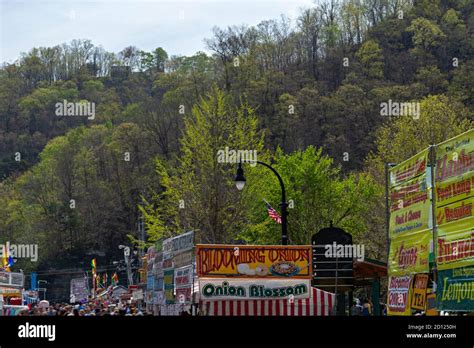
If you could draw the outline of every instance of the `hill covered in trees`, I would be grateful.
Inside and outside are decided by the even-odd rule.
[[[0,69],[0,214],[0,240],[40,244],[40,269],[89,263],[88,255],[99,255],[106,264],[119,257],[118,245],[135,236],[140,212],[145,215],[150,241],[195,228],[203,242],[225,242],[241,240],[251,243],[279,243],[279,226],[268,219],[263,199],[278,207],[280,190],[272,175],[263,168],[246,166],[247,188],[240,194],[232,183],[236,165],[217,163],[217,151],[225,148],[257,150],[259,159],[274,163],[286,182],[290,203],[289,234],[292,244],[308,243],[311,235],[332,221],[354,235],[356,242],[365,243],[370,257],[382,257],[386,252],[383,219],[383,163],[401,161],[423,148],[472,128],[474,83],[474,2],[466,0],[384,1],[329,0],[302,11],[294,23],[284,16],[252,26],[238,25],[214,29],[214,35],[204,41],[210,54],[198,52],[192,56],[170,56],[161,46],[149,53],[132,45],[115,54],[84,39],[52,47],[35,48]],[[64,100],[95,102],[95,118],[56,116],[56,104]],[[381,116],[381,103],[420,102],[419,118]]]

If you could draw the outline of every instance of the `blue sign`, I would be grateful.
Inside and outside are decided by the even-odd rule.
[[[32,272],[31,275],[31,284],[30,289],[32,290],[37,289],[37,274],[36,272]]]

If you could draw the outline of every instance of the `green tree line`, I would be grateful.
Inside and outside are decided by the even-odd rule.
[[[21,267],[47,268],[54,264],[76,265],[90,255],[101,255],[106,263],[119,258],[118,245],[138,238],[137,225],[140,213],[145,216],[149,242],[194,228],[204,243],[244,242],[279,244],[280,226],[268,218],[264,198],[279,210],[279,185],[267,169],[245,165],[247,186],[239,193],[233,183],[236,165],[217,162],[217,152],[225,148],[257,151],[258,159],[273,164],[282,175],[292,204],[288,218],[291,244],[306,244],[313,233],[333,222],[349,231],[358,243],[365,243],[370,257],[383,258],[385,254],[383,178],[383,163],[401,161],[432,143],[439,142],[472,127],[474,78],[473,43],[474,20],[472,2],[448,0],[418,1],[327,0],[302,11],[294,23],[284,16],[252,26],[217,27],[204,43],[211,54],[199,52],[191,56],[170,56],[161,46],[148,53],[132,45],[115,54],[85,39],[47,48],[35,48],[0,69],[0,197],[0,240],[32,242],[40,244],[40,263]],[[55,104],[64,100],[73,102],[86,101],[96,103],[96,117],[92,120],[82,117],[60,117],[55,114]],[[420,102],[420,117],[381,116],[381,102]]]

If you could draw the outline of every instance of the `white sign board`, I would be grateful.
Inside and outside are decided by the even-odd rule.
[[[144,298],[143,294],[143,290],[139,289],[141,290],[137,290],[133,291],[132,296],[134,300],[143,300]]]
[[[84,277],[80,278],[71,279],[70,288],[70,302],[73,303],[84,301],[88,300],[89,293],[87,285],[87,278]]]
[[[0,285],[8,286],[13,287],[19,287],[19,288],[23,287],[24,283],[24,275],[23,273],[11,272],[7,272],[1,271],[0,274]]]
[[[270,300],[272,299],[309,298],[311,289],[310,279],[258,279],[260,278],[251,279],[211,278],[199,278],[200,295],[202,300],[223,300],[234,299],[247,300],[251,299]]]

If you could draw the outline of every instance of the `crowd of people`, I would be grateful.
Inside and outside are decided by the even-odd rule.
[[[351,316],[373,316],[374,314],[374,307],[370,299],[365,298],[361,300],[358,299],[354,300],[351,309]],[[385,316],[386,314],[387,316],[386,309],[386,305],[382,303],[380,304],[381,310],[381,314]]]
[[[29,305],[29,308],[23,310],[18,313],[19,316],[143,316],[148,314],[132,303],[128,303],[127,301],[111,300],[94,300],[79,304],[71,304],[63,303],[49,304],[41,303]]]

